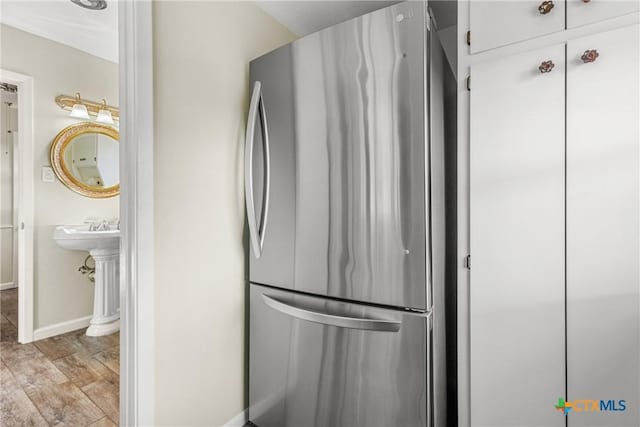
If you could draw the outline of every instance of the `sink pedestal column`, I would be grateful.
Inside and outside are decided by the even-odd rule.
[[[90,322],[90,325],[86,332],[87,336],[101,336],[111,334],[119,330],[119,253],[118,249],[94,249],[89,251],[95,262],[95,277],[94,310],[93,317]]]

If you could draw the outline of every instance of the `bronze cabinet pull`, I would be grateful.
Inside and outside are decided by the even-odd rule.
[[[599,53],[594,49],[590,50],[586,50],[581,57],[581,60],[585,63],[590,63],[595,62],[595,60],[599,57]]]
[[[542,62],[538,68],[541,73],[547,73],[551,72],[555,65],[551,60],[546,61]]]
[[[552,0],[545,0],[539,5],[538,10],[540,14],[545,15],[549,13],[554,8],[554,4]]]

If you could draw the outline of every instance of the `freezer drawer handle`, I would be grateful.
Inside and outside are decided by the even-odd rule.
[[[262,253],[269,206],[270,178],[270,171],[269,138],[264,104],[261,91],[261,81],[256,81],[252,92],[246,130],[245,149],[245,195],[247,211],[250,239],[255,258],[260,258]],[[262,201],[261,218],[259,227],[256,220],[253,184],[253,151],[255,135],[255,124],[259,113],[263,139],[265,163],[265,181],[263,187],[264,194]]]
[[[333,315],[299,308],[285,303],[270,297],[266,295],[262,295],[265,303],[270,307],[284,314],[300,319],[312,322],[343,328],[388,332],[398,332],[402,323],[398,321],[348,317]]]

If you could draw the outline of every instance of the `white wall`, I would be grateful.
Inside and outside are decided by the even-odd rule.
[[[165,1],[154,3],[153,23],[154,31],[155,163],[156,357],[156,425],[220,426],[245,408],[245,248],[243,244],[244,213],[242,160],[245,119],[248,102],[248,62],[253,58],[291,40],[294,36],[251,2],[188,2]]]
[[[118,105],[118,65],[61,44],[0,24],[0,68],[32,76],[34,80],[34,165],[35,169],[34,278],[34,327],[39,328],[69,320],[87,316],[92,313],[93,285],[76,270],[83,263],[86,253],[63,250],[56,245],[52,238],[55,225],[81,223],[87,217],[110,218],[118,217],[118,197],[107,199],[90,199],[74,193],[57,180],[53,183],[43,183],[40,178],[41,167],[49,165],[49,150],[52,140],[61,129],[77,121],[69,118],[68,113],[60,109],[54,102],[55,96],[62,94],[75,94],[78,90],[84,98],[100,100],[105,97],[110,105]]]

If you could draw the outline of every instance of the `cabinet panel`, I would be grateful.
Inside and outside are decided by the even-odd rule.
[[[470,135],[470,227],[471,263],[470,281],[471,425],[476,426],[565,426],[565,419],[553,410],[553,401],[565,393],[565,340],[564,223],[565,219],[564,142],[564,99],[565,89],[564,44],[472,66],[472,75]],[[555,64],[551,72],[541,73],[538,68],[541,62],[549,60]]]
[[[567,28],[574,28],[583,25],[600,21],[634,12],[640,10],[640,0],[591,0],[586,2],[583,0],[567,0]]]
[[[551,33],[564,30],[565,26],[565,0],[535,0],[503,1],[471,0],[470,7],[471,53],[473,53],[525,40]]]
[[[571,412],[569,416],[569,426],[639,426],[640,422],[638,403],[640,399],[640,214],[640,131],[638,127],[640,90],[639,26],[625,28],[569,42],[567,49],[567,322],[568,399],[626,400],[626,411]],[[596,49],[599,55],[594,62],[585,63],[580,59],[584,51]]]

